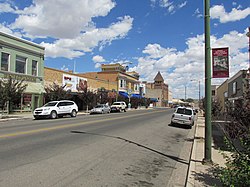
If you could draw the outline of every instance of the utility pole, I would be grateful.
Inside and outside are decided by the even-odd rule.
[[[212,164],[211,153],[211,136],[212,132],[211,121],[211,59],[210,34],[210,0],[205,0],[205,9],[204,7],[205,12],[204,16],[205,28],[205,150],[203,162],[205,164]]]

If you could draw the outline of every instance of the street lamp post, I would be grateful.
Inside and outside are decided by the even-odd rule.
[[[203,162],[205,164],[212,164],[211,147],[212,128],[211,125],[211,59],[210,54],[211,56],[210,37],[210,0],[205,0],[204,7],[205,12],[204,16],[205,28],[205,150]]]

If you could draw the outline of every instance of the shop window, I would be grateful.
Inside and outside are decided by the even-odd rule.
[[[0,63],[1,67],[1,70],[4,71],[8,71],[9,64],[9,60],[10,56],[9,54],[5,53],[2,52],[1,57],[1,65]]]
[[[34,60],[32,60],[32,74],[33,76],[37,76],[38,74],[38,62]]]
[[[16,71],[14,72],[21,73],[25,74],[26,72],[26,58],[25,57],[17,56],[16,57]]]
[[[31,110],[31,104],[32,98],[32,94],[24,94],[23,97],[23,101],[22,106],[23,104],[22,108],[23,106],[23,110]]]

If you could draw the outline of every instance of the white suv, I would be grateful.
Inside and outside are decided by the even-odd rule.
[[[127,106],[125,102],[121,101],[116,101],[118,102],[114,102],[111,106],[111,111],[114,112],[118,112],[116,111],[120,112],[122,111],[126,112],[126,108]]]
[[[194,114],[195,116],[193,109],[191,108],[182,107],[178,107],[175,111],[173,115],[172,114],[171,124],[175,124],[175,123],[183,125],[187,125],[191,129],[194,124],[194,118],[195,120]]]
[[[68,100],[63,100],[59,101],[53,101],[49,102],[42,107],[34,109],[33,115],[35,119],[49,117],[53,119],[58,118],[56,117],[61,117],[65,115],[71,115],[71,117],[76,117],[78,111],[78,107],[75,102]]]

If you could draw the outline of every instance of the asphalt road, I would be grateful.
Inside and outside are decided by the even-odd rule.
[[[194,132],[194,127],[192,130],[180,127],[173,127],[169,125],[173,109],[151,109],[149,110],[135,110],[124,113],[116,113],[100,115],[84,115],[73,118],[62,118],[54,120],[34,120],[30,119],[22,120],[10,121],[0,124],[0,186],[23,186],[27,187],[50,186],[78,186],[95,187],[105,186],[109,187],[154,186],[184,186],[188,167],[191,146],[192,146],[191,140]]]

